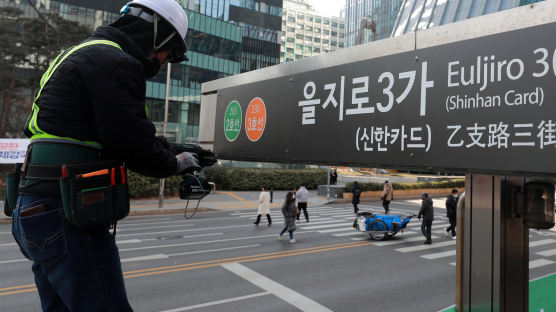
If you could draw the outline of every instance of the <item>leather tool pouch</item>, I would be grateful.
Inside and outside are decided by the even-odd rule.
[[[16,206],[17,201],[19,193],[18,191],[21,178],[21,168],[22,164],[16,164],[14,172],[7,174],[6,179],[6,197],[4,203],[4,212],[6,215],[11,217]]]
[[[72,224],[81,228],[87,228],[108,225],[127,216],[130,209],[128,193],[127,177],[125,165],[121,162],[117,161],[100,161],[96,162],[66,165],[62,166],[62,177],[60,180],[60,186],[65,215],[67,220]]]

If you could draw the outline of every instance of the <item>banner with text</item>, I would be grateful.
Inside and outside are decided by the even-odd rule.
[[[556,145],[556,41],[550,39],[556,31],[556,23],[539,26],[341,65],[247,84],[218,91],[214,149],[220,158],[262,161],[342,164],[364,167],[382,167],[479,172],[530,173],[556,173],[555,159]]]
[[[23,163],[26,153],[28,144],[30,143],[30,139],[0,139],[0,164],[4,164]]]

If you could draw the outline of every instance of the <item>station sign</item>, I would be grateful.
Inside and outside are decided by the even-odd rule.
[[[335,164],[363,167],[376,167],[465,172],[532,174],[555,174],[556,169],[556,42],[552,38],[556,30],[556,22],[543,25],[396,54],[288,75],[218,90],[214,145],[215,152],[220,158],[260,161]],[[232,115],[229,107],[235,107],[234,112],[243,116]]]

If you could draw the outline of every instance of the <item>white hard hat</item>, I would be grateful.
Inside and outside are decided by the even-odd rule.
[[[174,0],[134,0],[125,5],[120,12],[122,14],[130,13],[154,24],[155,40],[156,42],[158,16],[160,16],[170,24],[181,38],[183,43],[183,53],[180,57],[175,55],[175,51],[170,51],[173,56],[178,58],[178,61],[187,60],[187,58],[183,55],[187,49],[187,46],[185,40],[188,28],[188,19],[183,8]],[[131,9],[136,6],[141,6],[150,9],[156,14],[150,15],[143,11],[135,11]],[[157,50],[172,39],[175,34],[175,32],[157,45],[155,41],[154,48]]]

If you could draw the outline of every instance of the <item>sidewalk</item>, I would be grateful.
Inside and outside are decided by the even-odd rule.
[[[200,202],[198,212],[216,211],[257,210],[260,191],[247,191],[243,192],[225,191],[217,191],[216,193],[210,194]],[[146,199],[136,200],[132,199],[130,202],[130,216],[135,215],[174,214],[183,214],[188,200],[182,200],[176,197],[164,198],[163,204],[163,208],[158,208],[159,203],[157,199]],[[319,197],[316,190],[309,190],[309,206],[319,206],[332,202],[332,198],[328,201],[326,197]],[[270,207],[276,209],[280,208],[288,191],[273,191],[273,202]],[[4,216],[3,209],[0,213],[0,223],[5,224],[11,222],[11,218],[5,215]],[[188,210],[188,215],[192,213],[197,204],[197,200],[190,200]],[[0,207],[3,207],[4,202],[0,200]]]

